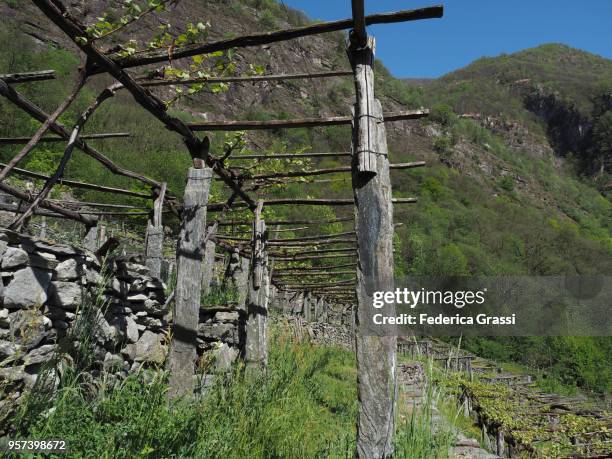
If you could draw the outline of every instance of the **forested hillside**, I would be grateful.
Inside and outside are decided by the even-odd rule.
[[[387,126],[392,163],[426,159],[428,166],[415,172],[393,171],[394,197],[418,196],[419,204],[395,208],[395,221],[403,223],[396,233],[396,269],[397,275],[612,274],[612,203],[605,191],[611,181],[612,102],[612,61],[564,46],[551,44],[505,56],[481,59],[467,67],[430,82],[405,82],[393,77],[379,62],[376,69],[377,94],[386,112],[405,108],[432,107],[432,116],[425,122],[398,122]],[[244,119],[255,120],[350,114],[354,85],[350,78],[191,87],[175,100],[169,91],[155,91],[169,102],[171,112],[187,120]],[[0,73],[54,68],[62,78],[32,86],[22,85],[20,89],[50,113],[69,92],[78,58],[63,36],[26,1],[1,0]],[[180,197],[190,159],[179,139],[130,101],[130,94],[121,93],[99,110],[87,128],[87,133],[130,131],[131,139],[94,141],[96,145],[118,164],[167,182],[171,193]],[[139,22],[138,38],[189,33],[188,24],[204,26],[199,39],[206,40],[306,23],[308,18],[271,0],[184,0],[164,13],[151,15]],[[564,383],[600,391],[611,390],[612,378],[607,360],[612,350],[610,339],[579,338],[536,339],[505,341],[478,340],[468,344],[488,357],[517,361],[552,372]],[[210,58],[210,66],[220,66],[226,74],[307,72],[348,69],[344,34],[334,33]],[[270,135],[247,134],[241,152],[349,151],[351,130],[347,127],[281,130]],[[140,185],[112,175],[83,154],[76,153],[68,168],[67,177],[140,190]],[[303,181],[289,187],[297,197],[350,197],[350,176],[336,174],[325,188]],[[9,137],[31,135],[38,126],[4,100],[0,100],[0,136]],[[48,174],[63,152],[62,145],[48,144],[35,150],[21,166]],[[109,81],[95,76],[61,120],[68,126]],[[276,208],[275,215],[309,217],[334,214],[333,208]],[[105,14],[103,1],[73,2],[94,25]],[[234,135],[212,135],[212,151],[220,154]],[[89,191],[74,196],[103,203],[118,198]],[[306,161],[277,161],[267,168],[304,168]],[[335,166],[348,160],[322,159],[307,164],[320,167]],[[0,147],[0,158],[5,163],[18,151],[18,147]],[[219,203],[224,196],[219,185],[210,200]],[[261,196],[274,196],[274,187],[259,192]],[[106,45],[110,50],[120,42],[116,40]]]

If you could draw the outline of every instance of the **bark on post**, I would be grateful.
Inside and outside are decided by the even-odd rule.
[[[150,276],[160,278],[163,258],[163,236],[162,211],[167,184],[164,182],[154,203],[153,216],[152,220],[147,223],[147,232],[145,252],[146,259],[145,264],[150,270]]]
[[[247,303],[247,313],[245,355],[246,367],[257,368],[264,368],[267,363],[267,308],[269,281],[267,274],[267,257],[265,253],[266,232],[265,223],[262,217],[263,202],[259,200],[255,213],[253,233],[251,267]]]
[[[194,367],[196,360],[197,333],[201,296],[202,261],[204,254],[203,242],[205,237],[207,204],[212,176],[212,169],[191,167],[188,172],[187,184],[185,189],[181,228],[177,246],[177,278],[175,292],[175,302],[173,315],[172,340],[167,364],[170,372],[169,389],[169,397],[190,395],[194,387]]]
[[[373,291],[393,291],[393,213],[387,144],[381,104],[374,96],[374,79],[373,68],[375,41],[369,36],[366,46],[350,45],[348,52],[354,70],[357,99],[353,129],[352,181],[355,206],[355,225],[358,245],[357,292],[358,304],[355,319],[357,326],[355,337],[357,362],[359,406],[357,433],[357,457],[372,459],[391,457],[393,451],[393,445],[396,387],[396,336],[368,336],[363,327],[369,320]],[[385,313],[394,314],[394,307],[386,307]]]

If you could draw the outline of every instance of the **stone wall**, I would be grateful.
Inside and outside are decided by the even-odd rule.
[[[124,378],[130,372],[145,366],[162,366],[167,353],[171,316],[166,299],[165,284],[151,275],[138,256],[110,256],[100,260],[94,253],[71,246],[56,244],[0,229],[0,267],[2,279],[0,286],[0,421],[7,416],[26,389],[34,386],[41,371],[55,357],[58,343],[67,344],[68,349],[77,347],[82,341],[90,339],[89,349],[94,361],[89,370],[96,376],[105,371],[115,378]],[[227,369],[243,350],[245,313],[231,308],[217,307],[201,310],[198,332],[198,355],[208,362],[215,362],[217,368]]]

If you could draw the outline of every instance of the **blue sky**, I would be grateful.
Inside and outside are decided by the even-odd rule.
[[[441,3],[445,6],[444,18],[369,27],[369,32],[375,36],[377,41],[377,55],[396,77],[436,77],[466,65],[479,57],[509,53],[546,43],[556,42],[582,49],[612,59],[612,0],[450,0],[435,2],[408,0],[365,0],[367,13],[386,12],[423,7]],[[304,11],[313,19],[330,20],[351,17],[351,0],[282,0],[285,4]]]

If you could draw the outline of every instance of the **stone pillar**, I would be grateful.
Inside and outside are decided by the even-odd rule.
[[[205,248],[204,261],[202,271],[202,285],[201,283],[202,296],[207,296],[210,292],[214,273],[215,265],[215,260],[216,244],[210,240],[206,242]]]
[[[188,172],[187,184],[185,189],[181,228],[177,245],[177,278],[175,292],[175,303],[173,315],[172,340],[167,365],[170,372],[169,389],[169,397],[192,395],[194,387],[194,368],[196,360],[197,333],[201,296],[202,263],[204,254],[203,244],[206,227],[206,212],[213,169],[191,167]]]
[[[150,270],[150,275],[156,278],[160,278],[161,276],[163,256],[163,240],[164,236],[163,227],[156,227],[151,224],[151,222],[147,222],[147,232],[145,254],[145,264]]]
[[[92,252],[96,251],[98,247],[98,225],[93,225],[95,226],[90,226],[86,228],[86,233],[83,239],[83,247],[88,250]]]

